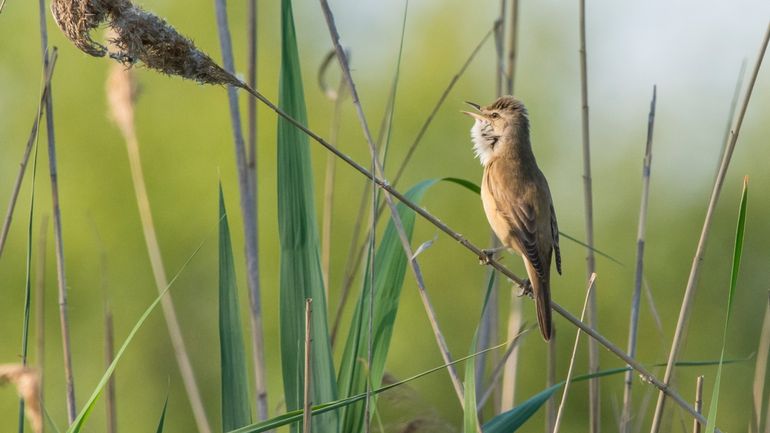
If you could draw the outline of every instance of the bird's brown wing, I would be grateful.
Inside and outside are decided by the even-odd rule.
[[[497,211],[508,223],[510,235],[519,247],[520,251],[531,264],[540,279],[547,280],[549,262],[546,257],[550,256],[550,250],[546,245],[542,245],[543,237],[546,233],[538,222],[538,207],[542,208],[536,191],[528,189],[525,182],[518,181],[513,174],[498,170],[489,176],[487,187],[496,204]],[[505,238],[500,240],[506,242]]]
[[[560,249],[559,244],[559,232],[557,220],[555,211],[552,200],[550,205],[551,225],[551,230],[553,242],[553,246],[554,254],[556,265],[557,272],[561,275],[562,274],[561,261]]]

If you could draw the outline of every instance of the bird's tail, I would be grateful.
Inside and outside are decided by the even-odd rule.
[[[533,293],[533,296],[536,302],[536,308],[538,324],[545,341],[549,341],[552,335],[552,314],[550,296],[550,285],[547,274],[545,279],[541,279],[537,274],[532,266],[527,261],[526,266]]]

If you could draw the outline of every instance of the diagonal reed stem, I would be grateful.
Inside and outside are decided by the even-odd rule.
[[[643,180],[642,193],[637,235],[636,267],[629,328],[629,336],[627,352],[631,357],[636,357],[637,336],[641,295],[643,280],[643,273],[645,238],[648,207],[651,163],[652,159],[652,142],[656,105],[656,86],[654,86],[648,119],[648,125],[642,176]],[[625,373],[624,386],[623,407],[620,422],[620,433],[630,433],[630,425],[633,375],[631,371]]]
[[[578,328],[575,339],[568,369],[568,372],[564,384],[561,401],[559,405],[557,414],[553,424],[553,428],[549,432],[558,433],[560,427],[566,400],[573,375],[575,360],[581,332]],[[582,322],[585,318],[586,312],[592,290],[593,290],[596,277],[595,273],[590,276],[580,319]]]
[[[240,204],[244,227],[245,248],[250,304],[250,313],[254,361],[255,387],[259,419],[266,420],[268,413],[264,353],[264,347],[259,274],[257,213],[256,200],[256,188],[252,188],[252,184],[256,186],[256,178],[250,179],[249,163],[243,139],[239,108],[236,91],[233,86],[228,86],[228,97],[235,149],[240,197]],[[234,74],[234,60],[226,9],[225,0],[215,0],[217,24],[223,60],[223,66],[230,74]]]
[[[684,336],[690,311],[694,298],[702,262],[704,258],[706,244],[716,206],[740,131],[770,37],[770,23],[769,21],[748,86],[745,91],[739,112],[731,131],[709,201],[704,222],[685,291],[673,340],[671,346],[663,382],[667,387],[673,376],[674,368]],[[658,398],[650,433],[657,433],[660,427],[667,394],[660,392]]]

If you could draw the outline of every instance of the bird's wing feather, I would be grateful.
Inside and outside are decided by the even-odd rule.
[[[557,272],[561,275],[562,274],[561,261],[560,249],[559,244],[559,231],[558,226],[557,219],[554,207],[552,201],[550,205],[551,225],[551,229],[553,241],[554,254],[555,258]]]

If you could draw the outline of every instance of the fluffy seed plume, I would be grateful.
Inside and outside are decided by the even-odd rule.
[[[196,48],[192,41],[179,33],[164,20],[126,0],[52,0],[51,9],[57,25],[78,48],[90,55],[100,57],[107,55],[129,67],[140,61],[148,67],[169,75],[176,75],[205,84],[227,84],[245,88],[245,84],[219,66],[207,55]],[[117,48],[117,52],[109,52],[108,48],[92,39],[89,33],[105,22],[114,33],[114,37],[109,41]]]
[[[35,433],[41,433],[43,430],[43,422],[39,395],[39,374],[37,370],[20,364],[2,364],[0,367],[0,385],[10,382],[16,386],[18,393],[25,403],[25,414]]]

